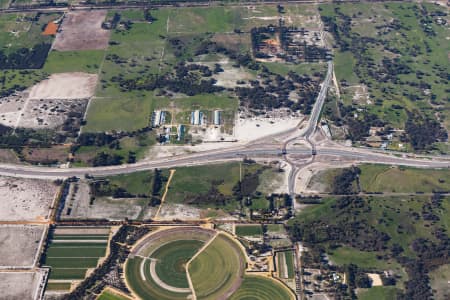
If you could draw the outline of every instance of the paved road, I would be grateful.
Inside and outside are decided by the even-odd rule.
[[[0,174],[8,176],[37,178],[42,177],[47,177],[60,178],[74,176],[83,176],[87,174],[101,176],[129,173],[137,171],[183,166],[208,164],[221,162],[242,160],[243,157],[256,158],[261,158],[282,159],[282,153],[279,147],[261,149],[257,148],[248,148],[237,149],[231,148],[218,151],[208,151],[171,157],[162,159],[144,161],[133,164],[129,164],[116,166],[79,168],[56,168],[22,165],[0,164]],[[335,156],[336,160],[343,159],[352,160],[360,162],[379,163],[383,164],[400,165],[430,168],[450,168],[450,159],[428,158],[428,159],[401,157],[373,152],[366,150],[348,148],[333,148],[317,147],[317,157],[324,156]],[[289,151],[289,155],[295,156],[301,155],[307,157],[311,155],[311,150],[307,148],[295,148]]]
[[[100,176],[113,175],[160,168],[167,168],[181,166],[198,165],[241,160],[245,157],[252,158],[265,158],[285,160],[293,167],[289,178],[289,192],[293,194],[296,175],[301,168],[309,164],[315,157],[319,158],[324,156],[328,159],[387,164],[411,166],[429,168],[450,168],[450,157],[431,157],[425,158],[401,157],[367,149],[362,149],[333,145],[325,147],[316,146],[308,138],[314,133],[331,80],[333,64],[330,60],[328,64],[328,70],[310,117],[309,121],[306,127],[300,131],[296,129],[291,129],[280,134],[281,137],[286,134],[291,135],[285,142],[269,143],[272,137],[265,139],[260,139],[250,144],[216,150],[212,150],[153,160],[147,160],[136,163],[116,166],[80,168],[55,168],[24,165],[0,164],[0,175],[35,178],[61,178],[75,176],[80,177],[86,174]],[[299,139],[304,139],[310,144],[311,148],[305,148],[291,147],[287,149],[288,144]],[[313,150],[317,152],[316,156],[311,155]],[[297,156],[302,156],[303,160],[297,160]]]

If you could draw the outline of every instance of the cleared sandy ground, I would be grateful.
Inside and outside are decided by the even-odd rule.
[[[61,73],[53,74],[47,79],[42,81],[31,88],[29,99],[74,99],[89,98],[93,96],[97,82],[98,74],[91,74],[80,72],[72,72],[68,73]]]
[[[26,98],[27,94],[23,92],[23,95],[15,95],[7,97],[0,98],[0,124],[7,126],[13,127],[16,123],[26,102]]]
[[[54,234],[57,235],[106,235],[110,233],[111,229],[108,227],[62,227],[60,226],[55,229]]]
[[[91,74],[79,72],[53,74],[47,79],[40,82],[25,91],[9,97],[0,98],[0,124],[15,128],[19,127],[28,128],[57,128],[63,125],[68,118],[81,119],[85,112],[88,103],[88,99],[93,96],[97,82],[98,76],[95,74]]]
[[[64,123],[69,117],[70,114],[74,113],[79,115],[81,119],[88,104],[88,99],[30,99],[23,113],[17,123],[17,127],[30,128],[55,128],[62,127]]]
[[[264,118],[255,117],[244,119],[238,118],[235,123],[234,134],[235,138],[240,141],[249,141],[274,134],[286,131],[290,129],[294,128],[299,124],[302,119],[301,117],[295,118],[288,117],[282,118]]]
[[[105,49],[108,45],[110,31],[101,28],[101,24],[105,19],[107,12],[106,10],[93,10],[89,11],[69,11],[63,21],[60,31],[57,33],[56,38],[53,44],[53,49],[60,51],[85,50]]]
[[[39,248],[42,240],[44,238],[45,226],[41,225],[0,225],[0,268],[15,268],[13,267],[31,268],[35,265]]]
[[[7,177],[0,177],[0,221],[22,221],[43,220],[49,218],[50,208],[55,198],[59,188],[53,182],[45,180],[31,179],[23,179]]]
[[[383,285],[380,275],[375,273],[367,273],[368,277],[372,280],[372,286],[381,286]]]
[[[159,219],[169,220],[176,219],[199,219],[201,215],[201,209],[196,208],[188,205],[164,203],[159,213],[158,218]]]
[[[40,299],[41,294],[43,290],[43,282],[46,277],[47,272],[41,269],[41,270],[21,272],[0,272],[0,283],[1,299],[15,300],[36,299]]]

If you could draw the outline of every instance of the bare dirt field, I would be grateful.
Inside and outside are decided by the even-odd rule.
[[[164,203],[162,207],[158,216],[159,219],[169,220],[176,219],[199,219],[201,215],[201,209],[196,208],[188,205],[178,204],[174,204]]]
[[[62,126],[69,117],[69,114],[78,114],[82,118],[88,103],[88,99],[62,99],[54,100],[34,99],[30,99],[28,104],[25,109],[17,124],[17,127],[32,128],[56,128]]]
[[[0,285],[1,295],[2,299],[14,300],[35,299],[40,299],[43,291],[45,278],[47,277],[47,270],[40,269],[35,271],[17,272],[0,272]]]
[[[0,268],[31,268],[35,265],[39,248],[44,237],[45,230],[45,226],[41,225],[1,225],[0,230]]]
[[[21,162],[20,161],[14,151],[10,149],[0,149],[0,162],[15,163],[17,164]]]
[[[235,138],[240,141],[249,141],[274,134],[280,133],[294,128],[302,121],[302,116],[296,116],[298,117],[288,115],[276,117],[253,117],[249,118],[241,116],[236,119],[234,133]]]
[[[78,72],[71,73],[61,73],[51,75],[48,79],[44,80],[25,91],[9,97],[0,98],[0,124],[15,128],[19,127],[30,128],[57,128],[63,125],[67,121],[72,123],[72,127],[82,119],[88,103],[88,99],[94,95],[98,75]]]
[[[30,99],[74,99],[89,98],[93,96],[97,82],[98,75],[80,72],[71,72],[69,73],[62,73],[52,74],[49,78],[42,81],[32,87],[29,96]]]
[[[105,49],[108,45],[110,31],[101,28],[101,24],[105,19],[107,12],[106,10],[92,10],[90,11],[72,11],[66,14],[66,15],[61,26],[61,31],[56,36],[56,38],[53,44],[53,49],[63,51]]]
[[[50,208],[55,198],[59,188],[55,184],[50,181],[33,179],[22,179],[7,177],[0,177],[0,221],[24,221],[43,220],[48,219],[50,212]]]
[[[69,227],[63,227],[59,226],[55,229],[54,234],[57,235],[106,235],[110,233],[111,229],[112,228],[106,227],[73,227],[67,226]]]
[[[21,93],[18,95],[13,95],[8,97],[0,98],[0,124],[11,127],[14,127],[21,113],[21,111],[25,105],[28,94],[26,93]]]

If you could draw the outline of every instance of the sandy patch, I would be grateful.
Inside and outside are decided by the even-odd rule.
[[[18,119],[25,104],[27,95],[26,93],[20,93],[17,95],[13,95],[8,97],[0,98],[0,124],[7,126],[14,127]]]
[[[57,235],[107,235],[111,232],[111,228],[107,227],[93,227],[89,228],[85,227],[60,227],[60,226],[55,229],[54,234]]]
[[[105,19],[107,12],[106,10],[92,10],[90,11],[71,11],[66,14],[60,29],[53,44],[53,49],[61,51],[83,50],[94,49],[106,49],[109,41],[110,31],[101,28],[101,24]]]
[[[39,249],[44,236],[45,230],[45,226],[25,225],[0,225],[0,268],[11,268],[18,267],[25,268],[23,267],[32,268],[36,263]]]
[[[380,275],[375,273],[367,273],[368,277],[372,280],[372,286],[383,286],[383,285]]]
[[[266,176],[260,176],[260,183],[257,190],[265,194],[271,194],[273,193],[278,194],[289,193],[288,181],[289,175],[291,169],[290,165],[282,161],[278,166],[274,166],[274,168],[280,168],[283,172],[279,172],[275,169],[271,169],[265,170],[263,174]]]
[[[201,209],[196,208],[192,206],[180,204],[174,204],[164,203],[159,213],[158,218],[159,219],[171,220],[174,219],[199,219],[200,217]]]
[[[242,67],[234,67],[232,62],[226,57],[217,61],[207,62],[194,62],[197,64],[204,65],[208,67],[212,70],[215,68],[215,64],[219,64],[223,71],[211,76],[217,81],[214,85],[221,86],[228,88],[233,88],[237,86],[241,86],[242,87],[246,86],[250,86],[247,81],[255,78],[255,76],[247,71]],[[237,84],[238,81],[244,81],[246,84]]]
[[[56,128],[62,126],[71,115],[77,114],[75,123],[78,127],[88,103],[88,99],[58,99],[54,100],[50,99],[46,100],[42,99],[30,99],[18,121],[16,127],[33,128]]]
[[[63,73],[53,74],[47,79],[42,81],[31,88],[29,99],[74,99],[89,98],[93,96],[97,82],[97,74],[91,74],[79,72],[74,72],[72,73]]]
[[[0,177],[0,221],[39,220],[48,219],[50,212],[50,208],[59,188],[50,181],[30,179],[24,179],[5,177]]]
[[[257,139],[263,137],[279,133],[295,128],[300,122],[303,119],[299,117],[267,118],[257,117],[242,119],[238,117],[235,123],[234,135],[237,140],[242,141],[249,141]]]
[[[15,300],[34,299],[41,299],[44,290],[45,282],[48,272],[48,271],[43,269],[39,269],[35,271],[19,272],[0,272],[0,287],[2,299]]]

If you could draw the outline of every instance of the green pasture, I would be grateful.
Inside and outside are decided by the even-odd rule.
[[[375,286],[377,287],[372,287],[368,289],[363,289],[359,292],[358,293],[357,298],[360,300],[387,300],[396,299],[397,297],[397,290],[395,287],[389,286]]]
[[[238,278],[243,275],[243,269],[244,259],[243,254],[236,244],[226,236],[220,234],[189,264],[189,272],[192,282],[195,291],[198,299],[216,299],[229,289]]]
[[[213,187],[217,188],[219,192],[227,196],[231,196],[233,192],[232,188],[239,182],[240,170],[239,163],[226,163],[212,166],[198,166],[177,168],[170,185],[166,200],[173,203],[183,203],[186,196],[191,195],[205,194]],[[248,172],[254,172],[262,166],[256,164],[248,165],[242,164],[242,177]]]
[[[186,264],[195,254],[199,250],[203,244],[203,242],[195,240],[178,240],[165,244],[152,253],[151,258],[157,259],[156,266],[156,272],[159,278],[165,283],[178,288],[188,288],[189,286],[186,276]]]
[[[232,300],[255,299],[262,300],[280,300],[295,299],[292,293],[285,286],[273,279],[267,278],[262,276],[246,275],[241,285],[237,291],[228,299]]]
[[[395,167],[380,165],[361,165],[359,168],[361,169],[360,184],[362,191],[371,192],[390,192],[405,193],[424,192],[429,193],[435,191],[450,191],[450,170],[446,169],[421,169],[406,167]]]
[[[162,288],[153,281],[150,274],[150,267],[149,260],[143,261],[144,259],[140,257],[133,257],[135,258],[128,259],[125,268],[125,273],[126,279],[132,290],[140,297],[144,299],[159,300],[169,300],[186,299],[189,294],[181,293],[176,293],[168,291]],[[144,263],[144,272],[146,281],[142,280],[141,273],[141,264]]]
[[[235,232],[236,235],[241,236],[262,236],[263,234],[262,226],[260,225],[236,225]]]
[[[71,72],[75,72],[98,73],[100,67],[103,60],[105,54],[105,50],[93,50],[71,51],[60,51],[52,50],[49,54],[42,70],[50,74],[56,73]]]
[[[48,282],[46,286],[46,290],[52,291],[53,290],[63,290],[67,291],[70,290],[71,284],[70,282]]]

